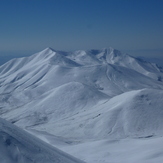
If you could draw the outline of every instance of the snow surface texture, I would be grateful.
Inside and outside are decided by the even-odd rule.
[[[78,160],[51,146],[19,128],[0,118],[0,162],[3,163],[56,163],[54,162],[61,163],[82,163],[82,162]]]
[[[139,142],[138,150],[142,148],[144,140],[152,146],[151,140],[157,137],[156,143],[162,140],[163,130],[163,85],[162,81],[163,77],[163,73],[162,68],[155,64],[138,59],[111,48],[99,50],[92,50],[86,51],[80,50],[73,52],[68,52],[56,51],[50,48],[48,48],[40,52],[29,57],[17,59],[13,59],[0,67],[0,116],[27,130],[47,142],[81,159],[90,163],[121,162],[133,162],[136,160],[139,162],[149,161],[149,157],[157,162],[162,160],[161,154],[154,151],[149,151],[150,154],[139,156],[134,155],[126,159],[127,151],[133,151],[128,147],[124,153],[124,157],[119,156],[119,161],[114,152],[114,150],[107,153],[107,147],[110,151],[113,145],[118,155],[121,155],[122,150],[117,149],[118,145],[117,140],[121,141],[120,147],[124,147]],[[112,143],[113,139],[117,143]],[[136,153],[136,148],[132,150]]]

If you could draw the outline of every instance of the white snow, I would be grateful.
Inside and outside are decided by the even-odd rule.
[[[0,119],[0,157],[1,163],[52,163],[56,162],[61,163],[78,163],[82,162],[75,158],[47,144],[39,139],[28,133],[17,127],[2,119]]]
[[[158,144],[162,141],[163,131],[163,85],[162,80],[163,76],[162,69],[155,64],[137,59],[112,48],[97,50],[92,49],[87,51],[81,50],[73,52],[68,52],[56,51],[50,48],[44,50],[27,58],[13,59],[0,67],[0,116],[6,119],[20,127],[25,129],[48,143],[61,149],[89,163],[130,162],[162,162],[163,160],[161,153],[162,147]]]
[[[162,144],[163,138],[161,137],[157,137],[155,138],[151,138],[133,139],[127,138],[129,139],[109,140],[107,139],[94,141],[90,141],[75,145],[68,145],[60,148],[63,150],[79,158],[83,158],[87,163],[157,163],[161,163],[163,159],[163,148]]]

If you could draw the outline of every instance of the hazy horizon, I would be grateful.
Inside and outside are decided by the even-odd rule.
[[[111,47],[134,56],[139,56],[159,58],[161,59],[163,54],[163,12],[162,8],[163,4],[163,0],[139,0],[135,1],[131,0],[87,0],[41,0],[37,1],[33,0],[26,0],[22,1],[18,0],[6,0],[0,3],[1,17],[0,15],[1,25],[0,29],[1,35],[0,56],[1,60],[8,60],[4,58],[11,58],[31,55],[44,49],[47,47],[51,47],[57,50],[70,51],[82,49],[82,50],[93,49],[100,49],[106,47]]]

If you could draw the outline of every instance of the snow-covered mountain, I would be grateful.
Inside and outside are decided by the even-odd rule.
[[[61,163],[81,163],[83,162],[75,158],[51,146],[37,138],[30,134],[15,126],[4,120],[0,118],[0,157],[1,163],[52,163],[56,162]]]
[[[123,54],[119,51],[112,48],[97,50],[87,50],[89,51],[80,50],[73,52],[56,51],[51,48],[46,49],[29,57],[20,58],[11,60],[0,67],[0,116],[38,136],[45,141],[64,150],[70,148],[63,146],[79,144],[79,149],[84,149],[80,143],[108,139],[137,138],[145,138],[159,136],[163,136],[163,112],[162,108],[163,104],[162,100],[163,96],[163,72],[162,68],[155,64],[138,59],[126,54]],[[67,150],[70,154],[74,154],[71,150]],[[91,162],[99,162],[96,159]],[[77,157],[82,158],[78,154]],[[105,159],[102,160],[107,162]]]

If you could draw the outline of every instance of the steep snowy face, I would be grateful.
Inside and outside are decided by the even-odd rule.
[[[93,50],[89,52],[95,54],[97,59],[104,63],[107,63],[132,69],[140,73],[156,80],[161,80],[163,76],[162,75],[162,68],[158,67],[156,64],[144,61],[133,57],[127,54],[121,52],[117,50],[112,48],[107,48],[109,49],[104,49],[100,51],[98,50]]]
[[[2,119],[0,119],[0,151],[1,149],[0,159],[2,163],[46,163],[52,163],[56,162],[61,163],[82,163],[82,161],[77,160],[79,159],[74,158],[71,156],[47,144],[39,139],[17,127]]]

